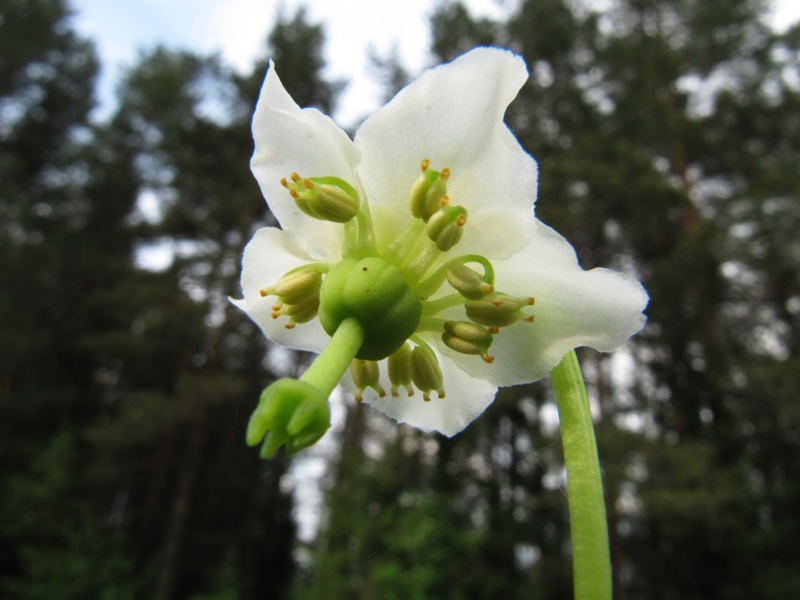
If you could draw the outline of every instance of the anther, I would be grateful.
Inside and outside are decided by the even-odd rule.
[[[392,385],[391,390],[392,397],[399,397],[398,387],[404,387],[409,397],[414,395],[414,389],[412,385],[411,364],[411,349],[409,343],[404,343],[395,353],[389,356],[388,361],[388,371],[389,379]]]
[[[350,369],[351,375],[356,386],[355,399],[358,403],[363,400],[363,392],[370,387],[376,390],[381,398],[386,396],[385,392],[380,383],[380,373],[378,363],[374,361],[367,360],[355,359],[351,364]]]
[[[444,331],[442,335],[443,342],[450,348],[460,353],[472,355],[480,355],[484,361],[491,364],[495,359],[487,352],[493,341],[493,335],[489,330],[473,322],[459,321],[449,321],[444,324]]]
[[[346,223],[354,218],[358,214],[359,206],[358,192],[348,182],[336,177],[303,178],[296,171],[290,175],[292,183],[287,182],[285,178],[281,180],[281,184],[288,189],[290,195],[295,201],[299,209],[308,215],[316,219],[340,223]]]
[[[494,291],[494,286],[485,280],[485,275],[482,277],[472,269],[463,264],[456,262],[450,266],[446,276],[447,280],[454,289],[465,298],[473,300],[478,300],[483,298]]]
[[[443,382],[443,376],[436,356],[430,348],[423,346],[416,346],[411,353],[411,371],[412,379],[417,388],[423,392],[423,398],[426,402],[430,400],[430,391],[435,390],[439,398],[445,398]]]
[[[468,318],[475,323],[489,327],[504,327],[512,324],[519,320],[534,322],[530,315],[524,314],[521,309],[534,304],[534,297],[520,298],[500,293],[495,293],[480,300],[468,300],[465,304],[466,313]]]
[[[439,208],[441,199],[447,196],[447,187],[446,182],[450,175],[449,168],[441,171],[429,170],[430,160],[425,158],[420,165],[421,173],[413,185],[409,197],[409,205],[413,217],[421,219],[427,223],[430,218]]]
[[[467,219],[467,211],[462,207],[448,204],[444,204],[429,218],[426,228],[426,232],[428,236],[437,246],[442,251],[448,251],[460,241],[463,235],[463,227],[466,223]]]

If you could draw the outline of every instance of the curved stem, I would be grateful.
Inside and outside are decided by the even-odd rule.
[[[330,395],[348,368],[363,344],[365,335],[364,328],[355,318],[347,318],[340,323],[329,343],[300,378],[300,380],[314,386],[322,392],[326,397]]]
[[[612,584],[607,525],[601,475],[593,424],[586,389],[577,358],[574,351],[570,351],[551,373],[551,377],[558,407],[563,447],[568,479],[568,497],[573,558],[574,598],[578,600],[610,600],[612,596]]]

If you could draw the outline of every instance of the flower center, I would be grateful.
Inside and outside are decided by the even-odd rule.
[[[349,366],[356,389],[356,400],[361,400],[364,391],[371,388],[384,397],[379,361],[386,359],[392,396],[398,396],[401,388],[411,397],[418,389],[426,402],[434,391],[440,399],[446,396],[441,364],[429,343],[429,333],[436,333],[445,346],[460,354],[480,356],[487,364],[495,360],[488,350],[501,329],[519,322],[533,322],[533,316],[525,311],[535,303],[532,297],[519,298],[495,290],[493,265],[484,257],[476,255],[455,256],[442,261],[461,241],[468,217],[466,208],[453,203],[448,191],[450,169],[432,170],[427,158],[420,164],[420,174],[409,192],[408,210],[413,218],[381,254],[377,249],[368,203],[351,184],[334,177],[303,177],[296,173],[281,181],[301,210],[312,218],[342,224],[345,230],[342,260],[335,264],[309,264],[291,270],[275,284],[260,291],[262,296],[277,296],[272,313],[273,319],[288,317],[285,327],[291,329],[316,317],[332,339],[298,383],[280,380],[266,390],[251,422],[252,434],[248,439],[262,438],[264,422],[275,435],[266,439],[262,453],[271,454],[282,444],[291,450],[302,448],[324,432],[319,430],[327,413],[320,404],[333,390]],[[459,308],[463,317],[442,318]]]

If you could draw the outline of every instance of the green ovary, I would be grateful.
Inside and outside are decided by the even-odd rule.
[[[396,352],[416,330],[421,318],[422,306],[418,296],[408,284],[399,269],[382,258],[371,257],[359,259],[353,258],[341,260],[324,278],[320,292],[319,319],[326,332],[332,336],[343,320],[350,318],[357,320],[364,330],[365,338],[356,358],[368,360],[381,360]]]

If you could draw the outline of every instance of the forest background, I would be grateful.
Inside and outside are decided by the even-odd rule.
[[[243,443],[244,426],[262,388],[277,377],[302,371],[310,357],[273,348],[225,298],[237,294],[241,249],[256,228],[275,223],[249,171],[251,113],[270,56],[296,101],[331,112],[344,83],[324,79],[324,23],[311,22],[304,11],[281,16],[268,38],[263,58],[248,75],[237,74],[217,58],[159,47],[146,52],[123,76],[115,112],[100,123],[92,119],[98,61],[92,42],[74,32],[68,0],[2,0],[0,18],[0,598],[216,599],[295,598],[416,599],[571,598],[571,564],[562,454],[548,382],[504,389],[487,413],[452,440],[398,426],[344,398],[338,402],[341,421],[322,445],[301,456],[263,462]],[[479,44],[501,45],[524,55],[533,75],[507,113],[508,124],[541,166],[537,216],[570,239],[584,267],[606,266],[636,274],[651,294],[647,328],[616,355],[580,352],[596,417],[618,599],[748,599],[800,597],[800,334],[800,26],[778,33],[765,24],[766,5],[756,0],[615,0],[601,13],[569,0],[523,0],[508,20],[475,19],[459,2],[441,3],[431,16],[432,62],[446,61]],[[318,528],[298,536],[298,473],[310,460],[324,465]],[[389,97],[414,76],[389,55],[374,58]],[[175,259],[161,271],[148,268],[138,258],[155,245],[171,247]],[[154,215],[141,212],[143,198],[158,208]]]

